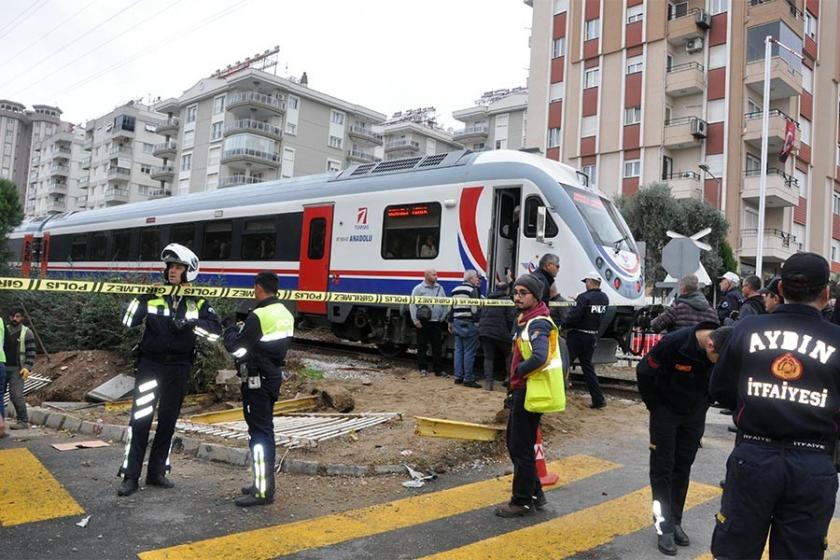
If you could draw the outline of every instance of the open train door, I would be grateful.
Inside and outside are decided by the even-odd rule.
[[[309,291],[326,292],[328,287],[331,247],[331,236],[333,217],[333,203],[304,207],[300,254],[299,277],[298,289],[302,291]],[[297,301],[297,309],[299,313],[326,315],[327,309],[326,302]]]

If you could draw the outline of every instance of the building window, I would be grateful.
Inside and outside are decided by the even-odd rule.
[[[800,132],[801,142],[804,142],[806,144],[811,145],[811,122],[804,118],[800,118]]]
[[[840,193],[834,192],[833,194],[833,198],[832,209],[834,214],[840,215]]]
[[[206,190],[210,191],[218,189],[218,183],[219,177],[218,173],[207,174],[207,179]]]
[[[584,89],[594,87],[598,87],[600,83],[600,68],[592,68],[585,71],[584,76]]]
[[[794,178],[799,189],[799,196],[803,198],[807,198],[807,191],[808,175],[798,169],[794,169]],[[759,163],[758,169],[760,169],[760,165]]]
[[[208,166],[217,165],[220,163],[221,146],[216,146],[209,149],[208,156]]]
[[[746,102],[746,112],[749,114],[762,113],[762,105],[751,98],[747,97]]]
[[[710,0],[710,14],[714,15],[726,12],[729,10],[729,0]]]
[[[186,113],[186,122],[189,123],[195,122],[197,113],[197,105],[192,105],[187,108]]]
[[[327,159],[326,164],[326,170],[328,173],[339,172],[341,169],[341,162],[335,160]]]
[[[211,140],[217,140],[222,138],[223,128],[223,122],[217,122],[212,124],[211,135]]]
[[[330,135],[329,137],[329,141],[328,143],[330,147],[340,149],[342,148],[343,139],[342,138]]]
[[[624,178],[640,177],[640,160],[629,160],[624,162]]]
[[[180,171],[187,171],[191,170],[192,154],[183,154],[181,164]]]
[[[565,96],[565,82],[558,82],[550,84],[549,95],[549,102],[553,102],[563,100]]]
[[[150,174],[151,172],[151,168],[152,168],[150,164],[141,163],[140,166],[140,172],[144,174]]]
[[[213,114],[219,114],[224,111],[225,103],[225,96],[219,96],[214,98],[213,107]]]
[[[809,37],[814,41],[817,41],[817,32],[818,24],[817,19],[808,12],[808,10],[805,10],[804,15],[804,28],[805,34]]]
[[[495,149],[499,150],[500,149],[506,149],[507,147],[507,139],[501,139],[495,141]]]
[[[557,58],[563,56],[565,56],[566,52],[566,41],[564,36],[563,38],[553,39],[553,58]]]
[[[587,137],[596,135],[597,131],[598,121],[597,116],[589,116],[581,118],[581,129],[580,131],[581,137]]]
[[[810,93],[813,93],[813,70],[802,64],[801,70],[802,80],[802,86],[804,90]]]
[[[343,113],[335,111],[331,111],[331,121],[333,124],[342,125],[344,124],[345,115]]]
[[[590,164],[582,166],[581,171],[586,174],[589,178],[589,184],[593,185],[597,184],[597,164]]]
[[[195,130],[185,130],[183,134],[183,140],[182,149],[186,149],[194,147],[194,142]]]
[[[553,0],[553,12],[555,15],[563,12],[568,11],[568,0]]]
[[[297,110],[299,106],[299,100],[298,98],[293,96],[289,96],[287,99],[287,109]]]
[[[585,22],[585,27],[584,40],[589,40],[598,38],[600,33],[600,19],[596,18]]]
[[[644,4],[638,4],[638,5],[627,8],[627,24],[631,24],[637,22],[643,21],[644,17]]]
[[[831,244],[831,260],[835,262],[840,262],[840,242],[836,239],[832,239]]]
[[[637,124],[641,122],[641,107],[629,107],[625,109],[625,115],[624,113],[625,120],[624,125],[630,125]]]
[[[418,204],[387,206],[384,212],[381,254],[384,259],[432,259],[437,256],[440,239],[441,206],[437,201]]]
[[[643,56],[639,56],[631,57],[626,59],[626,74],[631,74],[643,71],[644,67],[644,61]]]
[[[143,153],[152,153],[154,149],[154,145],[149,143],[143,143],[142,145],[142,149]]]
[[[281,177],[286,178],[292,177],[294,174],[295,152],[295,148],[284,148],[283,153],[281,171]]]

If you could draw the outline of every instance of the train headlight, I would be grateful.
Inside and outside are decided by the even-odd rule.
[[[637,293],[640,293],[641,291],[642,286],[641,281],[636,281],[635,287]]]
[[[621,279],[618,277],[616,277],[613,282],[613,285],[616,290],[620,289],[621,285]]]
[[[604,263],[604,261],[602,257],[598,256],[595,261],[596,267],[599,269],[603,267]]]
[[[604,276],[607,281],[610,281],[611,280],[613,276],[613,272],[609,268],[605,270],[604,275]]]

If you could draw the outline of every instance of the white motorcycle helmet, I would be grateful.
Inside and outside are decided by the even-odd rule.
[[[181,282],[192,282],[197,278],[199,271],[199,260],[195,253],[183,245],[175,243],[171,243],[164,248],[161,254],[161,260],[167,265],[164,271],[164,277],[168,282],[167,272],[170,264],[175,263],[183,265],[187,268],[183,275]]]

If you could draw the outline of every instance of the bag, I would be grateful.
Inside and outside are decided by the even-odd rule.
[[[531,374],[526,381],[526,393],[524,405],[525,410],[535,413],[542,413],[561,412],[565,410],[566,399],[563,375],[557,372],[539,371]]]
[[[432,317],[432,311],[430,307],[426,305],[419,305],[416,311],[416,318],[421,321],[430,321]]]

